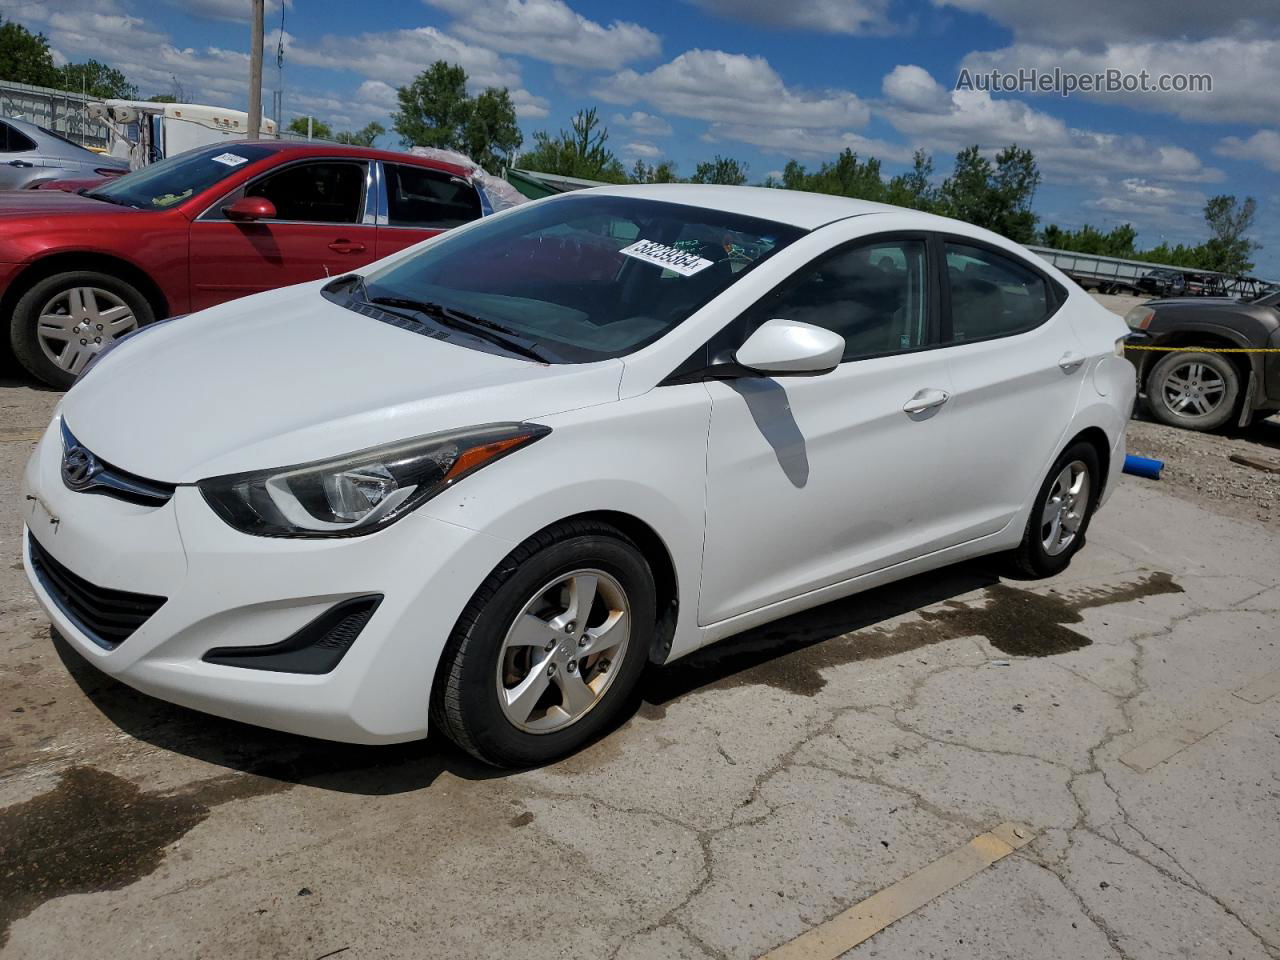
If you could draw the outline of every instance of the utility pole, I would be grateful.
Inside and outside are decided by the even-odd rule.
[[[249,104],[247,134],[249,140],[259,140],[260,125],[262,114],[262,82],[264,27],[264,0],[252,0]]]

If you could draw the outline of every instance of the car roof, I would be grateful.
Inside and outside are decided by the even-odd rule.
[[[348,156],[365,159],[378,159],[386,162],[405,163],[433,168],[462,177],[469,177],[473,170],[460,165],[399,151],[386,150],[377,148],[317,141],[261,140],[254,141],[240,140],[226,140],[200,149],[207,149],[211,146],[218,146],[224,149],[249,143],[274,153],[287,153],[298,156]]]
[[[919,228],[967,234],[977,236],[985,232],[962,222],[893,205],[833,195],[766,187],[690,184],[647,184],[594,187],[590,192],[678,203],[759,218],[812,230],[833,222],[856,216],[879,213],[911,214],[920,220]]]

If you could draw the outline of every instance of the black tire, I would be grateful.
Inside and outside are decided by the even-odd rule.
[[[1149,407],[1153,416],[1163,424],[1199,431],[1210,431],[1220,428],[1233,419],[1238,409],[1241,393],[1240,375],[1233,363],[1221,354],[1190,351],[1175,351],[1167,354],[1154,365],[1146,381],[1145,390]],[[1220,379],[1225,388],[1220,392],[1209,395],[1217,398],[1217,403],[1207,412],[1201,414],[1184,412],[1174,409],[1167,392],[1174,388],[1169,382],[1176,372],[1198,364],[1209,369]]]
[[[60,292],[76,287],[95,287],[112,293],[129,306],[139,327],[155,321],[154,312],[146,298],[133,286],[117,278],[96,271],[80,270],[55,274],[38,281],[18,299],[11,321],[10,340],[14,356],[27,372],[49,385],[59,389],[68,389],[76,378],[75,374],[61,368],[46,356],[40,344],[37,327],[40,309]]]
[[[574,751],[609,729],[628,702],[646,665],[656,620],[656,594],[652,573],[640,550],[623,533],[604,523],[569,520],[536,535],[515,548],[479,587],[463,612],[442,654],[431,695],[431,721],[456,744],[482,761],[500,767],[526,767],[544,764]],[[518,614],[546,583],[585,566],[601,570],[613,577],[624,590],[631,610],[631,633],[621,664],[610,664],[614,677],[595,704],[572,724],[548,733],[530,733],[509,721],[500,703],[495,680],[505,635]]]
[[[1103,480],[1096,448],[1088,442],[1077,442],[1065,450],[1055,462],[1042,484],[1033,504],[1022,541],[1010,557],[1016,573],[1025,577],[1035,579],[1056,575],[1066,569],[1074,555],[1084,546],[1088,527],[1096,508]],[[1044,545],[1041,519],[1056,479],[1066,466],[1077,461],[1084,464],[1090,479],[1086,509],[1075,537],[1062,553],[1050,554]]]

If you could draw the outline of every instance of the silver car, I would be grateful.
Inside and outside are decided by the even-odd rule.
[[[117,172],[128,172],[128,162],[90,151],[41,126],[20,119],[0,117],[0,189],[18,189],[35,187],[42,182],[57,179],[80,178],[88,179]]]

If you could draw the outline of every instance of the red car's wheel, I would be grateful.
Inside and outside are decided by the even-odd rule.
[[[74,271],[52,275],[36,283],[18,300],[12,320],[11,343],[15,356],[27,371],[49,385],[64,389],[69,387],[93,356],[114,340],[155,320],[154,314],[148,301],[132,286],[114,277],[93,271]]]

